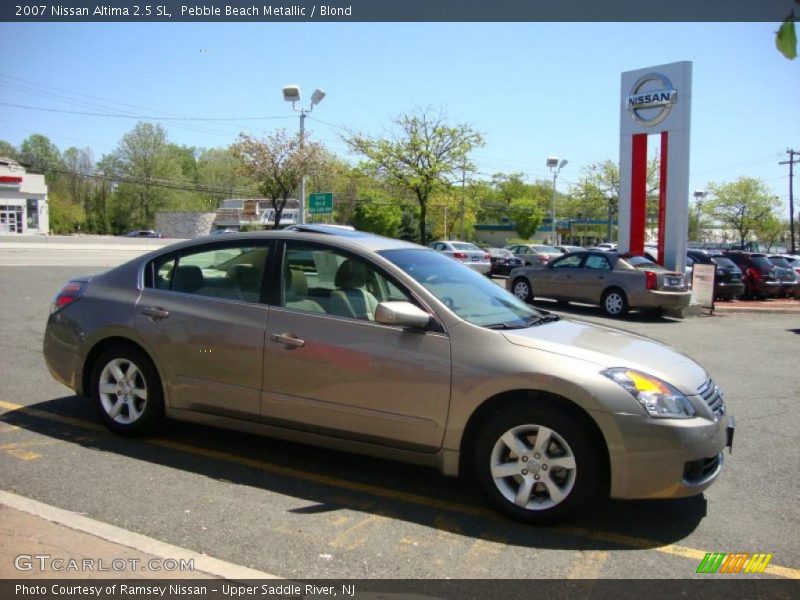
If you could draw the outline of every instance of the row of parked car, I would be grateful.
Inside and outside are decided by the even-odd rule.
[[[715,268],[715,297],[721,300],[732,300],[740,297],[761,298],[772,296],[800,297],[800,257],[789,255],[772,255],[732,250],[727,251],[690,249],[687,253],[686,270],[682,273],[670,271],[659,264],[656,247],[647,247],[642,256],[618,255],[616,245],[608,244],[586,249],[575,246],[553,246],[538,244],[518,244],[503,248],[482,249],[470,243],[458,241],[440,241],[429,244],[432,248],[450,256],[477,271],[488,276],[508,276],[507,288],[518,297],[530,303],[534,297],[550,298],[564,304],[572,301],[599,304],[608,316],[624,316],[632,307],[657,311],[686,307],[690,302],[693,264],[713,264]]]

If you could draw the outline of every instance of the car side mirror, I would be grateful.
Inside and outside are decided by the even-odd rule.
[[[413,304],[406,301],[386,301],[378,304],[375,314],[375,321],[382,324],[419,329],[424,329],[430,323],[430,315]]]

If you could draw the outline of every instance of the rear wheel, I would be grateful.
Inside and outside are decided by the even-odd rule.
[[[589,433],[580,421],[568,414],[545,407],[518,407],[496,414],[479,435],[475,449],[475,462],[476,476],[482,490],[496,507],[511,518],[531,523],[549,523],[562,519],[576,511],[598,491],[599,474],[598,454],[591,446]]]
[[[512,289],[515,296],[527,303],[531,303],[533,299],[530,282],[526,278],[520,277],[513,282]]]
[[[94,363],[92,378],[92,396],[101,419],[109,429],[123,435],[134,435],[148,431],[163,414],[163,401],[160,383],[156,370],[148,356],[140,350],[130,346],[121,345],[110,348],[102,353]]]
[[[614,317],[621,317],[626,315],[629,310],[629,305],[625,292],[617,288],[611,288],[604,293],[602,297],[601,304],[604,313],[609,316]]]

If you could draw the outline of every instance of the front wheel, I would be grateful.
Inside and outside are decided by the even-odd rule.
[[[621,289],[613,288],[604,292],[601,302],[602,309],[605,314],[612,317],[621,317],[626,315],[629,310],[629,304],[625,293]]]
[[[599,464],[588,433],[582,423],[570,415],[550,408],[536,407],[518,407],[496,414],[480,434],[475,449],[475,467],[478,483],[491,502],[501,511],[512,518],[530,523],[544,524],[562,519],[574,513],[599,490]]]
[[[124,435],[133,435],[147,432],[163,414],[163,402],[160,382],[155,368],[147,355],[134,347],[124,346],[115,346],[103,352],[95,362],[92,375],[92,396],[101,419],[108,428],[117,433]]]
[[[529,282],[526,278],[520,277],[513,282],[512,289],[515,296],[527,303],[532,303],[533,297],[531,287]]]

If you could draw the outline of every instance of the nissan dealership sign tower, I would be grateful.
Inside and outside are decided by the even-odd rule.
[[[692,62],[679,62],[622,73],[621,81],[619,227],[619,252],[641,254],[644,248],[647,211],[647,184],[648,136],[660,134],[660,173],[658,227],[658,260],[667,268],[682,272],[685,268],[688,221],[691,94]]]

